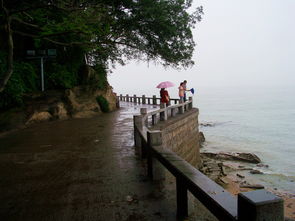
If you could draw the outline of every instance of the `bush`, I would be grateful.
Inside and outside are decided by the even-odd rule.
[[[107,73],[105,67],[104,67],[101,65],[97,65],[95,66],[94,67],[94,71],[95,69],[96,73],[98,76],[99,81],[98,81],[96,86],[97,86],[98,89],[103,90],[107,87],[108,83],[107,78]]]
[[[97,102],[99,105],[102,111],[103,112],[107,112],[111,111],[109,109],[109,104],[107,100],[102,96],[97,96],[99,97],[96,97]]]
[[[46,82],[45,84],[48,89],[68,89],[73,87],[77,85],[77,74],[74,72],[68,70],[66,66],[55,63],[53,63],[47,68],[45,76]]]
[[[21,106],[23,105],[23,96],[25,93],[32,92],[37,90],[37,76],[36,71],[32,65],[28,63],[24,62],[14,62],[14,71],[11,76],[3,92],[0,93],[0,110],[4,110],[8,109],[12,107]],[[6,68],[5,65],[4,65],[0,67],[0,73],[4,73]],[[2,53],[1,58],[5,57]],[[0,78],[2,77],[1,75]]]

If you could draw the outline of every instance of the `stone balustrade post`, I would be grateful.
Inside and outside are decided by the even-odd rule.
[[[146,99],[145,95],[142,95],[142,104],[146,104]]]
[[[184,106],[182,102],[182,105],[178,107],[178,112],[179,114],[183,114],[184,112]]]
[[[161,112],[160,113],[160,120],[162,121],[166,121],[168,118],[167,114],[166,103],[161,103],[160,105],[160,109],[165,109]]]
[[[137,103],[137,98],[135,94],[133,97],[133,102],[136,103]]]
[[[153,95],[152,100],[153,98],[153,105],[157,105],[157,102],[156,95]]]
[[[153,160],[152,151],[152,147],[157,146],[161,146],[163,142],[162,139],[162,133],[160,130],[157,130],[153,131],[148,131],[147,134],[148,149],[147,152],[147,170],[148,176],[152,179],[156,180],[165,179],[165,171],[162,165],[157,160]]]
[[[284,203],[283,199],[265,190],[255,190],[257,191],[244,192],[238,194],[238,221],[262,221],[266,220],[277,221],[284,221]]]
[[[175,115],[175,109],[173,107],[171,110],[171,117],[174,117]]]
[[[130,95],[126,94],[126,102],[129,102],[129,96]]]
[[[140,113],[144,118],[146,114],[147,116],[147,108],[140,108]],[[144,123],[146,127],[148,124],[148,118],[147,117]]]
[[[186,182],[177,177],[176,178],[176,186],[177,210],[177,218],[182,220],[188,217],[188,193],[187,189]]]
[[[138,130],[143,130],[143,116],[141,115],[135,115],[133,116],[134,130],[134,139],[135,147],[135,151],[141,156],[143,151],[142,150],[142,143],[140,134]]]
[[[189,103],[190,101],[189,106],[188,108],[189,110],[193,108],[193,98],[191,97],[189,97]]]
[[[158,124],[157,123],[157,116],[158,115],[154,114],[152,116],[152,125]]]

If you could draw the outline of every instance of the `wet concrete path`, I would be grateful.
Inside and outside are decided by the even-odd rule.
[[[132,117],[134,113],[139,113],[139,106],[125,103],[121,109],[115,112],[98,116],[90,119],[74,119],[42,123],[9,134],[0,138],[0,220],[79,220],[175,220],[175,194],[171,194],[163,188],[162,184],[149,181],[145,175],[145,171],[142,162],[135,156],[133,138],[133,124]]]

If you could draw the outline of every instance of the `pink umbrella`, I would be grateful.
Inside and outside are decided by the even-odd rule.
[[[162,82],[155,88],[166,88],[175,86],[172,82],[168,81],[164,81],[166,82]]]

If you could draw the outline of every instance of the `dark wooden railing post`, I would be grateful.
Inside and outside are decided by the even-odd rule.
[[[123,96],[124,95],[120,94],[120,101],[123,101]]]
[[[175,98],[174,103],[177,104],[178,100],[176,99]]]
[[[238,221],[262,221],[266,220],[277,221],[284,221],[284,202],[282,198],[278,197],[271,193],[265,190],[258,190],[254,191],[240,193],[238,195]]]
[[[129,102],[129,96],[130,95],[126,94],[126,102]]]
[[[177,216],[179,219],[183,219],[187,217],[188,217],[188,199],[186,183],[182,181],[179,177],[176,177],[176,181],[177,201]]]
[[[152,99],[153,101],[153,105],[157,105],[157,102],[156,95],[153,95]]]
[[[148,99],[148,104],[150,104],[150,98],[146,98]]]

